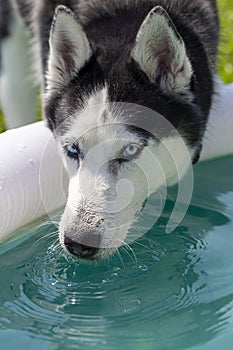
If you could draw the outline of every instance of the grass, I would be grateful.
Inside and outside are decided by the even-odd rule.
[[[227,83],[233,82],[233,0],[218,0],[219,9],[220,13],[221,21],[221,37],[219,49],[219,73],[223,81]]]
[[[220,76],[225,83],[233,82],[233,24],[232,26],[233,20],[233,0],[218,0],[219,9],[221,21],[221,37],[219,49],[219,65],[218,70]],[[0,133],[6,130],[1,110],[0,113]]]

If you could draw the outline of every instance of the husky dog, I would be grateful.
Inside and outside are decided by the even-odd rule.
[[[66,207],[60,223],[60,241],[70,254],[78,258],[95,261],[103,259],[113,254],[126,239],[130,229],[139,216],[146,198],[166,182],[173,184],[178,180],[174,168],[178,168],[181,178],[186,172],[189,165],[185,147],[193,164],[198,161],[214,93],[214,83],[219,30],[216,0],[28,0],[1,0],[0,36],[3,44],[13,33],[13,23],[19,17],[23,20],[33,44],[39,65],[39,74],[42,87],[44,117],[56,140],[63,156],[65,166],[70,176],[69,194]],[[173,151],[176,156],[174,167],[160,144]],[[153,156],[163,165],[163,177],[153,161]],[[182,136],[183,144],[179,140],[178,134]]]

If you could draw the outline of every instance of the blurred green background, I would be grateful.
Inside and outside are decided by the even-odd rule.
[[[221,38],[219,50],[219,62],[218,66],[219,74],[223,81],[227,83],[233,82],[233,0],[218,0],[220,16],[221,18]],[[0,110],[0,132],[4,132],[5,128],[3,117]]]

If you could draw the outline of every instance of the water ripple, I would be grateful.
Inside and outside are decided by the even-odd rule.
[[[147,235],[131,245],[133,252],[125,247],[120,250],[121,257],[116,255],[105,262],[96,265],[81,263],[73,260],[61,249],[56,234],[50,224],[45,225],[36,235],[13,249],[6,249],[0,257],[0,274],[5,287],[0,290],[0,328],[24,331],[59,345],[56,350],[78,349],[87,345],[87,349],[110,350],[117,348],[139,350],[182,349],[197,345],[201,338],[203,344],[233,324],[233,274],[232,265],[233,223],[228,216],[223,214],[224,210],[218,212],[193,204],[179,228],[169,235],[164,232],[169,215],[166,211],[156,225]]]

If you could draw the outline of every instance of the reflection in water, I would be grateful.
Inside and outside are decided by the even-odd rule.
[[[170,235],[165,234],[164,229],[173,206],[172,201],[168,201],[162,216],[150,232],[132,245],[133,252],[125,247],[121,247],[121,256],[116,255],[107,261],[96,265],[75,262],[63,252],[58,243],[56,233],[52,234],[54,227],[49,224],[39,230],[37,234],[8,252],[5,247],[0,248],[5,251],[0,257],[0,276],[1,280],[0,301],[0,340],[3,348],[9,350],[19,348],[30,339],[30,350],[41,349],[108,349],[145,350],[168,349],[186,349],[196,346],[208,348],[208,342],[213,341],[220,335],[224,335],[232,328],[233,292],[233,259],[232,255],[233,233],[233,157],[201,164],[197,168],[195,176],[196,182],[192,204],[182,224]],[[233,335],[230,343],[223,343],[224,349],[231,349]]]

